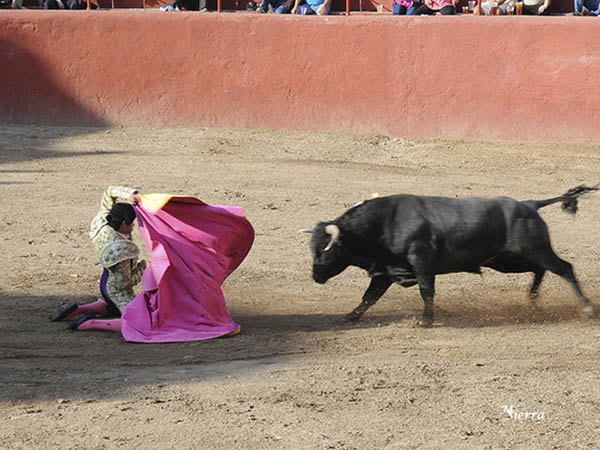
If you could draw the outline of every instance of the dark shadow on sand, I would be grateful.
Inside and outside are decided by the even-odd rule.
[[[297,353],[305,353],[298,341],[298,333],[336,329],[342,330],[373,326],[369,321],[356,325],[340,322],[339,316],[319,315],[288,315],[276,316],[270,315],[234,316],[235,321],[242,324],[242,333],[236,336],[205,341],[161,344],[127,343],[120,334],[101,331],[74,332],[65,330],[69,321],[51,322],[49,318],[62,302],[88,302],[77,298],[14,296],[0,295],[0,304],[7,313],[0,318],[0,401],[53,398],[93,398],[118,396],[121,390],[147,384],[196,380],[222,375],[233,367],[238,371],[253,369]],[[93,386],[101,381],[104,388],[94,390]],[[128,380],[125,385],[122,379],[125,375]]]
[[[5,313],[0,318],[0,401],[69,398],[92,399],[118,397],[123,391],[139,386],[195,381],[200,382],[205,379],[260,369],[267,365],[278,364],[295,355],[310,354],[316,350],[311,346],[319,339],[319,332],[343,332],[379,328],[383,330],[390,325],[414,328],[414,319],[421,313],[412,305],[409,309],[393,311],[371,310],[357,323],[345,322],[342,314],[306,314],[274,315],[258,313],[237,313],[234,307],[231,311],[233,319],[242,325],[242,332],[237,336],[206,341],[162,344],[138,344],[126,342],[120,334],[101,331],[72,332],[65,329],[68,322],[50,322],[49,317],[63,301],[72,302],[82,299],[58,297],[41,297],[0,295],[0,303]],[[437,309],[437,319],[443,328],[475,328],[572,321],[578,318],[576,305],[542,305],[537,309],[524,305],[494,305],[484,310],[457,305],[451,309]],[[420,329],[419,333],[427,333],[427,329]]]
[[[0,128],[0,168],[4,164],[20,163],[55,158],[81,157],[92,155],[103,155],[107,156],[124,153],[117,150],[85,151],[58,151],[52,148],[54,141],[61,139],[100,132],[101,128],[87,127],[60,127],[29,125],[10,125]],[[20,174],[27,175],[49,173],[45,170],[18,170],[2,169],[0,173],[0,177],[5,174],[9,175]],[[3,183],[9,183],[3,180]]]

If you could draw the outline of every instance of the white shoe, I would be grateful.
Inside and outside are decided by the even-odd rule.
[[[174,4],[166,4],[160,7],[160,11],[164,11],[168,12],[176,10]]]

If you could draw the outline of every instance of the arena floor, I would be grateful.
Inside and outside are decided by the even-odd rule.
[[[537,306],[530,305],[526,295],[531,274],[504,275],[486,269],[482,276],[465,273],[437,278],[437,323],[431,330],[414,327],[423,307],[417,288],[394,287],[354,326],[340,319],[358,304],[369,280],[359,269],[350,269],[322,286],[312,282],[308,236],[297,231],[338,215],[357,201],[379,194],[406,193],[454,196],[509,196],[519,199],[555,197],[574,185],[599,183],[600,152],[591,146],[402,140],[380,136],[247,130],[114,128],[104,129],[4,126],[0,128],[1,249],[0,272],[0,448],[5,449],[355,449],[449,449],[600,448],[600,391],[598,376],[600,320],[580,320],[574,295],[564,281],[550,273],[543,282]],[[129,184],[143,191],[194,195],[209,203],[242,205],[256,230],[256,242],[247,259],[223,286],[231,313],[243,330],[238,336],[210,341],[172,344],[131,344],[110,332],[67,332],[63,323],[50,323],[47,318],[62,301],[86,302],[97,298],[99,273],[86,231],[108,184]],[[557,204],[543,209],[556,252],[573,264],[583,289],[600,308],[599,193],[582,199],[577,217],[567,216]]]

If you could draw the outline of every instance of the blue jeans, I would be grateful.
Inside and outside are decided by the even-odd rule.
[[[393,15],[413,15],[415,10],[421,5],[419,2],[414,2],[412,6],[408,8],[406,8],[406,6],[396,4],[395,2],[393,5]]]
[[[262,0],[260,6],[261,9],[266,12],[270,10],[275,12],[277,14],[285,14],[290,12],[291,7],[285,7],[286,0]]]
[[[574,10],[575,14],[581,15],[584,7],[592,16],[596,16],[600,15],[600,0],[574,0]]]
[[[316,5],[310,5],[306,3],[304,3],[298,7],[297,14],[308,15],[313,14],[317,14],[317,11],[321,8],[322,4]],[[326,9],[326,15],[328,15],[330,11],[330,4]]]

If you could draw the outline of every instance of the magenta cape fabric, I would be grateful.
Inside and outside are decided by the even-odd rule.
[[[121,333],[128,342],[174,342],[199,340],[215,338],[237,330],[238,326],[230,317],[221,288],[223,282],[240,264],[249,252],[254,239],[254,230],[246,219],[242,208],[226,206],[212,206],[190,197],[173,197],[160,210],[154,212],[140,204],[135,207],[141,235],[151,254],[151,263],[142,276],[143,291],[125,308],[122,316]]]

